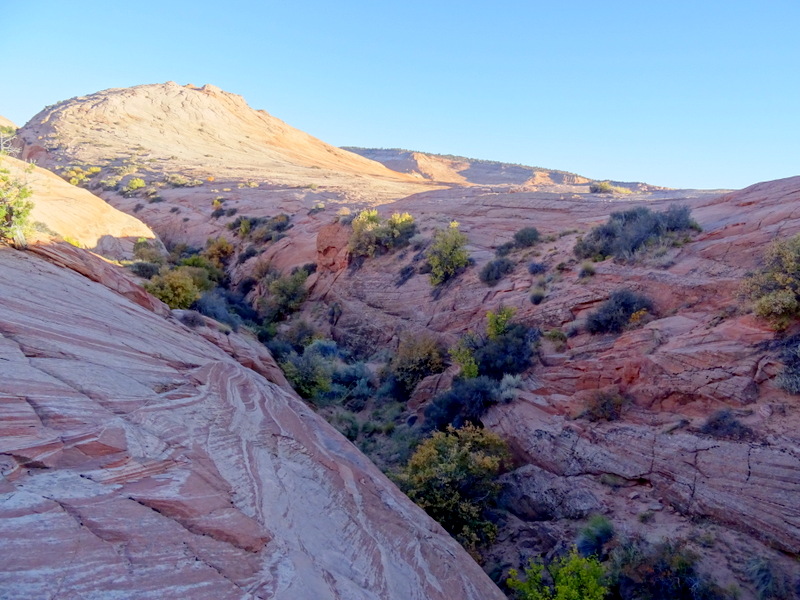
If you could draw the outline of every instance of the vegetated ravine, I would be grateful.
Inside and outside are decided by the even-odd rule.
[[[269,350],[298,394],[449,530],[504,590],[510,569],[524,570],[532,558],[551,564],[554,576],[571,547],[599,560],[611,598],[790,597],[797,593],[800,541],[800,468],[797,433],[800,415],[790,379],[793,319],[777,334],[772,323],[752,313],[741,287],[774,238],[788,239],[800,231],[795,207],[800,198],[800,177],[765,183],[738,192],[671,190],[638,184],[595,182],[553,170],[498,167],[496,163],[395,151],[363,151],[361,156],[325,145],[212,86],[197,88],[166,84],[103,92],[47,108],[19,131],[24,155],[144,222],[161,238],[133,243],[130,275],[177,310],[176,315],[197,334],[211,338],[209,316],[233,336],[251,329]],[[440,480],[423,468],[455,453],[464,460],[454,480]]]

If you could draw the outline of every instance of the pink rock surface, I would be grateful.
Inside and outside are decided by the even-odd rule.
[[[456,542],[405,497],[347,441],[289,392],[233,359],[229,353],[169,317],[154,313],[96,282],[34,254],[0,247],[0,305],[3,311],[0,346],[0,589],[12,598],[287,598],[500,598],[504,597]]]

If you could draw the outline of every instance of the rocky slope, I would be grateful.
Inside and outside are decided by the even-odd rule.
[[[393,170],[403,173],[408,173],[430,181],[464,185],[512,185],[530,188],[577,192],[587,192],[591,179],[569,172],[487,160],[481,160],[458,156],[441,155],[398,149],[344,147],[344,149],[381,163]],[[627,189],[642,191],[663,189],[641,183],[611,182]]]
[[[426,163],[421,156],[383,151],[371,157],[424,182],[417,185],[371,169],[363,180],[331,172],[332,187],[304,188],[321,180],[287,162],[251,162],[247,176],[262,182],[256,188],[232,186],[236,177],[191,188],[158,188],[159,202],[148,202],[144,195],[102,192],[113,205],[137,214],[160,234],[199,246],[210,236],[225,234],[243,251],[248,243],[225,227],[237,216],[292,215],[292,227],[280,241],[257,249],[258,255],[232,268],[234,281],[240,281],[266,262],[283,270],[314,261],[318,272],[308,279],[312,295],[301,314],[323,333],[362,351],[394,347],[402,337],[430,331],[448,345],[468,330],[481,330],[486,312],[502,305],[516,307],[518,320],[545,330],[577,331],[562,345],[544,341],[538,363],[526,374],[524,391],[516,402],[492,409],[485,422],[508,438],[526,468],[509,476],[513,483],[508,502],[516,525],[503,533],[505,546],[491,558],[498,571],[573,536],[577,518],[603,511],[622,529],[651,537],[706,536],[712,528],[718,545],[697,547],[729,581],[742,580],[748,555],[762,554],[795,568],[776,551],[797,555],[800,550],[800,517],[795,499],[800,491],[799,402],[774,384],[781,365],[769,343],[775,334],[744,310],[736,292],[745,273],[756,266],[761,249],[774,238],[799,232],[800,177],[760,184],[736,193],[638,188],[629,196],[589,195],[586,183],[549,180],[538,186],[535,174],[438,157]],[[377,204],[382,215],[405,210],[414,215],[424,239],[455,218],[467,235],[474,267],[434,294],[416,251],[408,249],[366,261],[359,270],[352,268],[347,248],[350,228],[337,222],[334,205],[353,209]],[[577,238],[616,210],[642,205],[661,210],[675,201],[688,205],[704,230],[687,243],[661,250],[634,264],[598,262],[594,277],[579,277],[580,266],[571,253]],[[44,112],[23,128],[28,153],[39,153],[54,166],[88,158],[75,133],[58,134],[46,156],[36,145],[50,132],[75,131],[69,112],[80,107],[83,136],[107,127],[100,108],[80,98]],[[654,320],[618,336],[591,336],[580,331],[586,316],[615,289],[626,286],[651,296],[657,308]],[[159,155],[155,133],[138,134],[138,126],[150,132],[162,111],[157,94],[195,94],[199,91],[168,87],[104,92],[109,104],[131,94],[153,96],[150,110],[115,133],[141,142],[141,156]],[[536,226],[546,239],[534,248],[513,252],[514,271],[492,288],[480,283],[477,271],[523,226]],[[231,150],[222,135],[188,128],[184,142],[201,148],[170,164],[191,176],[202,176],[209,155]],[[621,422],[596,425],[578,417],[588,397],[600,391],[622,392],[632,401]],[[756,433],[753,440],[735,442],[708,437],[698,431],[709,415],[726,406]],[[541,276],[530,276],[525,265],[533,260],[547,265],[546,301],[532,305],[528,295]],[[418,408],[449,381],[453,371],[427,381],[412,406]],[[211,202],[217,192],[224,197],[224,215],[213,218]],[[368,198],[367,190],[384,190]],[[653,512],[651,522],[639,518]]]
[[[4,316],[0,329],[3,388],[0,452],[2,458],[0,578],[4,592],[16,598],[130,596],[141,598],[189,597],[196,598],[498,598],[502,596],[463,550],[406,498],[349,443],[295,397],[175,320],[163,308],[155,313],[73,271],[52,264],[53,249],[34,245],[28,253],[0,247],[0,301]],[[237,342],[266,365],[272,362],[266,350],[243,338]],[[63,261],[93,262],[78,250],[65,245],[58,251]]]

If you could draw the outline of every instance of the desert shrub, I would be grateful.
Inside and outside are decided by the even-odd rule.
[[[501,280],[503,276],[513,271],[514,263],[510,260],[506,258],[498,258],[487,263],[481,270],[479,274],[480,280],[487,285],[492,286],[496,285]]]
[[[759,600],[792,600],[796,597],[792,590],[792,585],[787,575],[780,568],[773,564],[766,557],[754,557],[747,564],[746,572],[755,587]]]
[[[777,329],[784,329],[800,315],[800,233],[792,238],[779,240],[770,245],[764,255],[761,269],[747,278],[743,285],[743,293],[752,300],[756,315],[767,320]]]
[[[222,236],[215,238],[208,238],[206,247],[202,254],[217,268],[222,269],[234,253],[234,249],[231,243]]]
[[[710,415],[699,431],[703,433],[718,438],[737,440],[745,440],[752,439],[753,435],[753,430],[743,424],[735,417],[730,409],[722,409]]]
[[[146,282],[144,286],[147,291],[174,309],[188,309],[200,296],[200,292],[189,274],[179,270],[172,270],[155,276],[148,282]]]
[[[486,332],[489,339],[494,340],[508,332],[511,325],[511,322],[517,310],[512,307],[506,307],[501,305],[496,312],[489,310],[486,316],[487,317]]]
[[[146,183],[144,179],[135,177],[130,179],[125,186],[121,190],[124,194],[129,195],[136,191],[145,187]]]
[[[242,320],[238,315],[233,312],[222,290],[216,288],[203,293],[194,305],[197,311],[203,314],[229,326],[236,332],[241,325]]]
[[[785,390],[793,394],[800,394],[800,335],[795,335],[787,338],[783,341],[780,356],[784,366],[776,379],[777,384]]]
[[[664,213],[655,213],[644,206],[611,214],[607,222],[594,228],[582,239],[577,242],[574,248],[574,254],[580,258],[591,258],[601,260],[610,255],[618,259],[629,259],[638,250],[657,241],[668,234],[700,229],[698,225],[691,219],[689,209],[684,206],[672,205]]]
[[[204,325],[205,322],[202,316],[199,312],[192,310],[186,310],[180,317],[180,321],[185,325],[193,329]]]
[[[194,187],[202,185],[203,181],[199,179],[190,179],[180,174],[166,174],[163,180],[172,187]]]
[[[399,287],[405,284],[416,272],[416,268],[411,264],[403,266],[399,274],[397,279],[394,286]]]
[[[319,354],[312,352],[305,352],[301,355],[294,351],[290,351],[280,363],[286,377],[300,396],[309,399],[322,394],[330,389],[332,369],[331,363]]]
[[[536,287],[531,293],[530,298],[530,302],[535,305],[539,305],[545,299],[546,295],[546,290],[540,287]]]
[[[624,408],[628,402],[624,396],[617,392],[603,391],[592,395],[586,400],[584,412],[580,416],[594,422],[603,420],[608,421],[615,421],[620,419]]]
[[[576,543],[577,550],[581,556],[593,556],[602,557],[604,545],[611,541],[615,534],[613,526],[609,520],[601,515],[596,515],[591,518],[586,526],[580,530]]]
[[[449,426],[461,427],[467,424],[480,425],[480,419],[492,405],[497,404],[499,399],[499,386],[497,381],[485,376],[481,376],[473,378],[456,380],[451,389],[436,396],[425,409],[425,424],[427,429],[435,429],[442,430]]]
[[[504,257],[511,253],[516,247],[514,242],[506,242],[497,247],[495,251],[496,256],[500,257]]]
[[[514,243],[516,247],[523,248],[532,246],[539,242],[540,238],[539,231],[534,227],[527,227],[521,229],[514,234]]]
[[[30,198],[32,194],[31,188],[24,182],[17,178],[12,176],[8,169],[0,168],[0,240],[12,242],[16,247],[22,247],[26,245],[25,237],[31,229],[30,214],[34,206],[33,202]]]
[[[455,346],[450,349],[449,352],[452,361],[460,367],[460,376],[465,379],[474,378],[478,376],[478,366],[474,356],[473,349],[462,340]]]
[[[584,278],[593,276],[596,272],[594,265],[590,262],[584,262],[582,265],[578,275],[579,278]]]
[[[159,264],[163,264],[164,258],[161,251],[158,247],[155,241],[144,237],[139,237],[133,246],[133,253],[135,258],[141,261],[149,262]]]
[[[249,259],[255,257],[258,253],[257,249],[254,245],[250,245],[237,257],[237,264],[241,264],[245,262]]]
[[[381,220],[376,209],[367,209],[360,212],[351,222],[353,230],[349,242],[350,252],[356,257],[370,257],[378,253],[384,253],[408,244],[410,239],[416,233],[416,225],[412,216],[408,213],[393,213],[387,220]]]
[[[639,538],[622,542],[612,550],[609,563],[610,578],[614,583],[615,590],[623,600],[636,600],[642,598],[653,600],[704,600],[721,599],[730,597],[711,581],[697,570],[697,555],[687,549],[683,541],[667,540],[651,546]]]
[[[649,298],[643,295],[635,293],[628,289],[620,289],[612,293],[608,300],[604,302],[593,312],[587,317],[587,329],[591,334],[602,333],[620,333],[626,325],[630,323],[632,316],[640,311],[652,311],[653,305]]]
[[[387,367],[398,383],[401,398],[408,397],[420,381],[427,376],[444,370],[444,362],[442,352],[437,342],[429,336],[424,335],[420,336],[408,336],[401,340],[397,352]]]
[[[608,193],[629,194],[633,193],[630,189],[619,186],[615,186],[609,181],[600,181],[590,184],[590,193]]]
[[[547,266],[542,263],[538,262],[531,262],[528,266],[528,272],[532,275],[544,274],[547,270]]]
[[[504,333],[493,339],[486,340],[474,353],[480,375],[484,375],[498,380],[505,374],[515,374],[523,372],[530,366],[534,351],[533,345],[540,335],[539,331],[518,323],[512,323]]]
[[[214,283],[219,284],[223,282],[225,278],[225,272],[219,267],[209,258],[203,255],[193,255],[185,258],[179,259],[178,264],[180,266],[195,268],[204,270],[208,279]]]
[[[259,309],[265,320],[272,321],[282,319],[299,309],[306,298],[308,293],[304,284],[309,274],[304,270],[299,270],[292,274],[281,276],[271,281],[268,285],[268,296],[259,300]]]
[[[466,249],[467,237],[459,231],[457,222],[453,221],[447,229],[437,230],[427,253],[427,261],[431,268],[430,279],[432,285],[437,286],[447,281],[453,277],[463,268],[469,264],[469,257]]]
[[[398,483],[408,496],[438,522],[466,548],[473,551],[493,541],[496,535],[496,527],[491,521],[488,514],[501,488],[496,479],[509,455],[506,445],[496,434],[471,426],[459,429],[449,428],[443,432],[436,432],[419,446],[406,465],[395,477]]]
[[[150,279],[159,273],[161,265],[157,263],[142,261],[138,261],[129,265],[128,268],[136,275],[143,278]]]
[[[525,571],[526,580],[520,580],[515,569],[509,570],[509,577],[506,581],[509,588],[513,590],[519,600],[602,600],[608,595],[608,589],[605,584],[605,571],[597,559],[592,557],[584,558],[573,548],[568,555],[552,563],[548,569],[553,581],[553,589],[546,584],[543,577],[545,567],[532,561]]]

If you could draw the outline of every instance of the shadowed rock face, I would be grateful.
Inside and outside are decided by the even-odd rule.
[[[4,381],[0,395],[0,575],[3,592],[15,598],[58,597],[221,598],[415,598],[500,598],[504,597],[458,544],[406,498],[346,440],[287,391],[233,359],[231,347],[246,355],[247,338],[241,338],[222,349],[164,314],[156,314],[128,300],[120,283],[113,290],[34,254],[0,247],[0,380]],[[78,261],[67,251],[36,253],[85,271],[100,267],[89,258]],[[265,364],[271,359],[263,349],[249,352]]]

